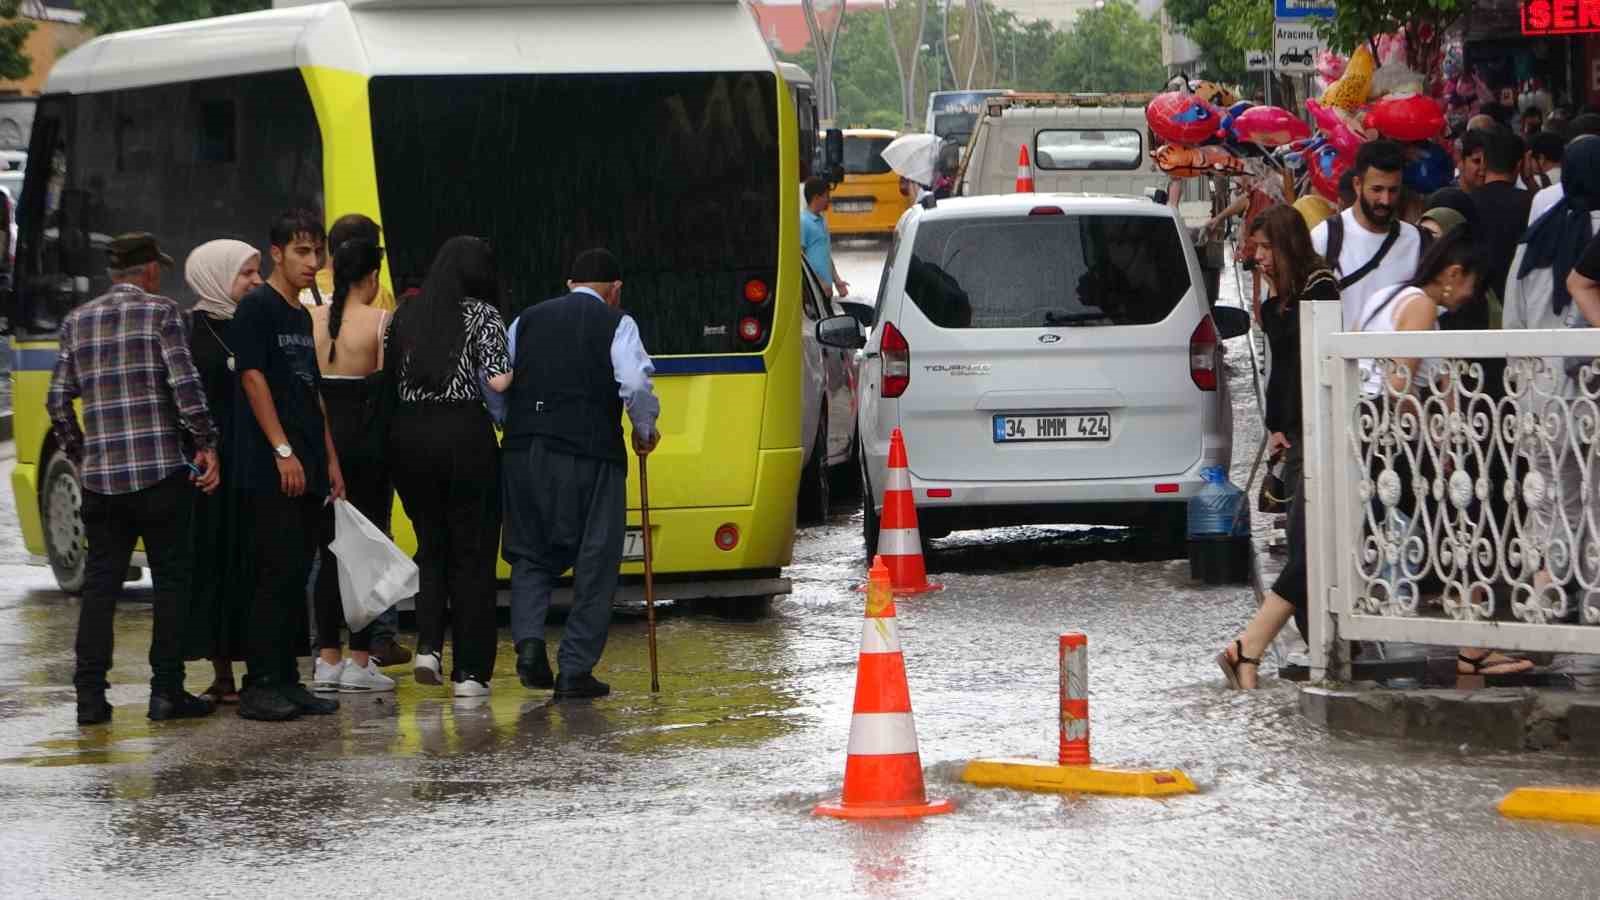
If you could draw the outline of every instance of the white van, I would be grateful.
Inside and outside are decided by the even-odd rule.
[[[1236,308],[1209,308],[1195,254],[1174,209],[1145,200],[1034,194],[952,199],[911,209],[900,222],[879,290],[876,320],[863,351],[858,391],[865,530],[869,553],[875,552],[891,433],[903,430],[923,538],[939,538],[954,530],[1034,523],[1148,525],[1162,545],[1184,541],[1184,502],[1202,484],[1201,469],[1230,465],[1232,418],[1219,341],[1248,331],[1248,314]]]

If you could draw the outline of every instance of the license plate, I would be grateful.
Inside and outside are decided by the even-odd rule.
[[[1034,415],[997,415],[993,417],[993,439],[995,443],[1048,441],[1074,441],[1081,442],[1108,441],[1111,436],[1109,412],[1086,413]]]
[[[873,202],[869,200],[838,200],[833,202],[833,207],[838,211],[842,213],[868,213],[872,211],[873,206]]]
[[[644,557],[644,542],[642,529],[628,529],[625,534],[623,560],[630,562],[642,561]]]

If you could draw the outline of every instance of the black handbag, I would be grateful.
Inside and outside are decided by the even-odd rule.
[[[1265,514],[1276,514],[1287,513],[1295,493],[1288,486],[1283,478],[1287,463],[1285,451],[1279,450],[1269,461],[1258,495],[1257,510]]]

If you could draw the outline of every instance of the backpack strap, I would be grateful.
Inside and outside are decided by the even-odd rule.
[[[1384,240],[1374,255],[1364,264],[1354,272],[1344,276],[1339,281],[1339,286],[1342,291],[1357,283],[1375,270],[1386,257],[1397,241],[1401,232],[1401,226],[1399,222],[1393,222]],[[1337,272],[1337,255],[1330,260],[1335,266]],[[1330,229],[1330,246],[1334,235]],[[1339,233],[1342,241],[1342,226]]]
[[[1344,232],[1342,214],[1337,214],[1327,219],[1328,235],[1324,258],[1333,272],[1337,274],[1339,270],[1339,258],[1342,251]]]

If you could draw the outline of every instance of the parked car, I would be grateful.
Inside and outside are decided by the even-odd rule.
[[[931,208],[915,207],[902,219],[885,269],[874,326],[865,343],[857,393],[865,535],[869,554],[876,551],[891,432],[898,426],[905,436],[922,537],[933,540],[954,530],[1024,524],[1075,523],[1147,526],[1161,544],[1183,544],[1185,501],[1201,486],[1204,467],[1229,465],[1232,448],[1232,410],[1221,368],[1220,341],[1248,331],[1248,315],[1238,308],[1209,306],[1198,261],[1177,213],[1168,206],[1137,199],[1026,194],[946,200]],[[842,347],[850,334],[841,328],[836,337]]]
[[[798,514],[802,523],[820,522],[827,517],[835,484],[853,489],[857,481],[855,455],[857,361],[854,348],[823,344],[818,337],[818,325],[826,319],[852,318],[840,311],[808,264],[804,264],[806,279],[802,305],[805,322],[802,344],[804,353],[802,435],[806,435]]]

